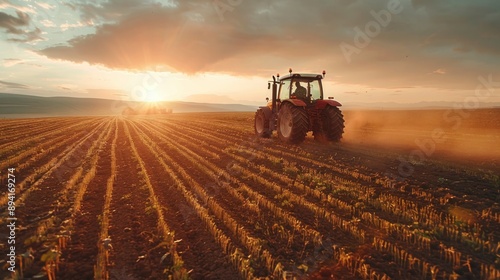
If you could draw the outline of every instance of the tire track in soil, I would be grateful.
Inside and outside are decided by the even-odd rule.
[[[131,144],[125,132],[125,123],[124,119],[118,119],[118,139],[116,149],[117,172],[112,195],[109,232],[114,250],[110,254],[110,261],[109,274],[111,280],[133,280],[160,279],[162,275],[162,268],[159,261],[163,252],[156,258],[157,262],[153,262],[149,256],[148,251],[156,246],[159,242],[157,230],[157,217],[152,212],[147,212],[146,208],[149,203],[148,192],[142,182],[144,174],[140,173],[140,166],[131,149]]]
[[[140,155],[147,164],[148,172],[156,193],[161,204],[169,206],[163,208],[167,224],[171,229],[175,231],[175,238],[183,240],[176,246],[185,263],[185,268],[193,270],[190,276],[194,279],[235,279],[239,278],[238,271],[234,270],[231,264],[215,242],[210,234],[202,225],[203,223],[197,216],[193,209],[188,206],[182,195],[175,190],[172,186],[173,182],[166,182],[165,176],[161,174],[163,168],[159,163],[155,156],[141,139],[136,134],[145,132],[136,130],[136,123],[131,131],[134,142],[141,154]]]
[[[74,224],[74,233],[72,236],[67,248],[64,252],[65,258],[61,267],[60,279],[93,279],[94,263],[97,255],[98,249],[97,245],[99,241],[100,223],[104,205],[104,199],[106,191],[106,183],[111,174],[111,154],[109,151],[111,147],[111,142],[114,136],[115,125],[111,125],[108,129],[113,131],[106,140],[102,150],[99,151],[99,159],[97,163],[98,167],[94,179],[90,182],[84,195],[79,215],[76,216]]]

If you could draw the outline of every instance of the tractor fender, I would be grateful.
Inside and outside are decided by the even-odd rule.
[[[272,114],[272,110],[267,106],[260,106],[259,109],[263,111],[267,120],[271,119]]]
[[[303,101],[299,99],[286,99],[288,100],[284,100],[281,105],[282,105],[286,102],[293,104],[295,106],[306,107],[306,103]]]
[[[334,100],[318,100],[316,103],[316,109],[323,109],[327,106],[339,107],[342,106],[340,103]]]

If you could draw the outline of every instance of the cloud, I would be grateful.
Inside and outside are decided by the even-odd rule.
[[[87,26],[92,26],[94,24],[91,20],[90,22],[82,23],[84,22],[70,23],[64,23],[59,26],[62,31],[65,31],[72,28],[79,28]]]
[[[27,60],[15,58],[5,58],[7,59],[3,59],[3,66],[6,67],[12,67],[18,65],[25,65],[39,67],[44,67],[40,64],[34,63],[29,62],[32,60]]]
[[[35,2],[37,5],[46,10],[48,10],[56,8],[56,6],[54,5],[50,5],[49,3]]]
[[[0,9],[14,9],[17,11],[25,13],[35,14],[36,12],[31,5],[21,6],[12,4],[9,0],[3,0],[1,4],[0,2]]]
[[[433,3],[434,2],[436,1],[433,0],[411,0],[412,3],[415,8],[425,7],[426,6]]]
[[[163,7],[175,7],[176,3],[173,1],[163,1],[159,3],[155,0],[110,0],[103,2],[91,1],[75,1],[75,3],[66,3],[67,6],[74,10],[79,12],[82,21],[87,22],[91,22],[95,21],[99,22],[115,22],[136,12],[146,9],[154,10]]]
[[[5,67],[9,67],[14,66],[18,64],[23,63],[23,60],[15,58],[8,58],[3,60],[3,66]]]
[[[313,5],[305,1],[294,0],[266,1],[244,1],[224,11],[222,19],[211,1],[182,0],[163,5],[150,1],[143,2],[131,0],[123,1],[111,0],[98,5],[91,2],[79,2],[71,6],[80,13],[82,22],[93,21],[104,23],[96,27],[95,33],[73,38],[64,45],[48,47],[38,52],[50,58],[101,65],[111,68],[139,71],[162,68],[191,74],[203,72],[220,72],[234,75],[257,76],[274,75],[278,72],[284,73],[290,67],[297,71],[308,69],[319,72],[325,69],[336,77],[336,82],[381,88],[416,87],[459,88],[474,87],[477,82],[476,76],[486,73],[497,74],[500,54],[500,18],[497,13],[500,3],[494,0],[460,1],[401,0],[403,12],[392,15],[390,23],[376,36],[348,64],[339,46],[342,42],[354,44],[356,26],[364,31],[366,25],[375,20],[372,14],[386,9],[388,1],[319,1]],[[446,75],[426,75],[440,68],[446,69]]]
[[[18,83],[8,82],[0,80],[0,88],[5,89],[28,89],[32,88],[30,86]]]
[[[5,29],[6,33],[16,36],[8,39],[9,41],[18,42],[29,42],[42,39],[41,35],[41,31],[38,27],[31,31],[26,31],[23,27],[29,27],[30,23],[30,19],[29,15],[20,11],[16,11],[17,17],[8,14],[0,11],[0,28]]]
[[[110,68],[140,70],[151,69],[159,65],[165,65],[181,72],[192,73],[208,71],[248,75],[261,75],[253,69],[273,69],[264,74],[273,73],[284,64],[309,64],[312,70],[325,57],[325,47],[334,47],[340,42],[334,35],[341,32],[330,29],[336,17],[322,11],[322,7],[315,8],[313,12],[308,12],[301,21],[296,20],[308,5],[298,1],[290,5],[279,1],[275,3],[245,1],[231,12],[226,12],[223,23],[210,1],[179,1],[176,5],[166,6],[151,5],[140,9],[133,5],[133,0],[116,12],[121,15],[126,8],[134,13],[120,19],[117,23],[103,25],[97,28],[96,33],[71,39],[66,46],[55,46],[44,49],[39,52],[53,58],[104,65]],[[112,5],[108,5],[107,9],[96,11],[90,14],[105,15],[113,14]],[[85,11],[98,8],[93,5],[87,5]],[[290,61],[295,57],[311,62]],[[341,13],[331,7],[331,12],[335,15]],[[314,26],[304,25],[307,21]]]
[[[426,12],[429,22],[433,25],[435,32],[428,42],[435,47],[448,47],[455,52],[465,52],[488,53],[496,56],[500,55],[500,23],[500,2],[493,0],[482,0],[478,1],[428,1]]]
[[[30,21],[30,18],[28,14],[18,11],[17,12],[17,17],[13,16],[10,15],[3,12],[0,12],[0,27],[4,28],[5,29],[7,33],[19,35],[24,33],[25,32],[17,27],[25,26],[29,25]]]
[[[44,19],[46,20],[41,20],[40,22],[43,26],[48,27],[54,27],[57,25],[54,22],[48,19]]]
[[[446,70],[441,68],[440,68],[436,70],[431,73],[438,74],[442,74],[440,75],[446,74]]]
[[[120,69],[135,69],[139,70],[150,69],[158,65],[166,65],[187,73],[193,73],[203,70],[204,66],[212,63],[235,51],[233,43],[224,41],[234,41],[230,36],[224,40],[227,34],[221,33],[212,26],[206,26],[201,23],[189,21],[185,15],[178,15],[176,9],[162,8],[157,10],[146,10],[136,13],[117,24],[107,24],[100,27],[95,34],[75,38],[69,42],[69,46],[58,46],[45,49],[40,52],[49,57],[79,62],[85,61],[94,64],[101,64],[111,68]]]
[[[42,32],[39,28],[35,28],[33,31],[29,31],[25,32],[21,38],[12,38],[8,39],[9,41],[22,43],[26,43],[36,41],[43,40],[45,39],[41,36]]]

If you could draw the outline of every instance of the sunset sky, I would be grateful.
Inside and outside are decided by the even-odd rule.
[[[179,100],[205,102],[258,104],[270,96],[266,83],[275,73],[286,74],[289,67],[298,72],[327,72],[325,83],[326,92],[346,105],[350,102],[391,102],[408,103],[426,101],[444,101],[462,103],[475,97],[483,103],[500,102],[500,0],[385,0],[377,1],[325,0],[321,1],[287,0],[113,0],[36,1],[0,0],[0,92],[52,96],[89,97],[129,100]],[[489,83],[490,92],[486,90],[485,81]],[[476,89],[483,90],[479,98]]]

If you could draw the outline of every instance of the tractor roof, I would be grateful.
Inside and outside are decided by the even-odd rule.
[[[313,80],[314,79],[321,79],[324,77],[320,74],[302,73],[291,73],[293,74],[288,74],[279,78],[279,80],[284,80],[296,78],[304,78]]]

